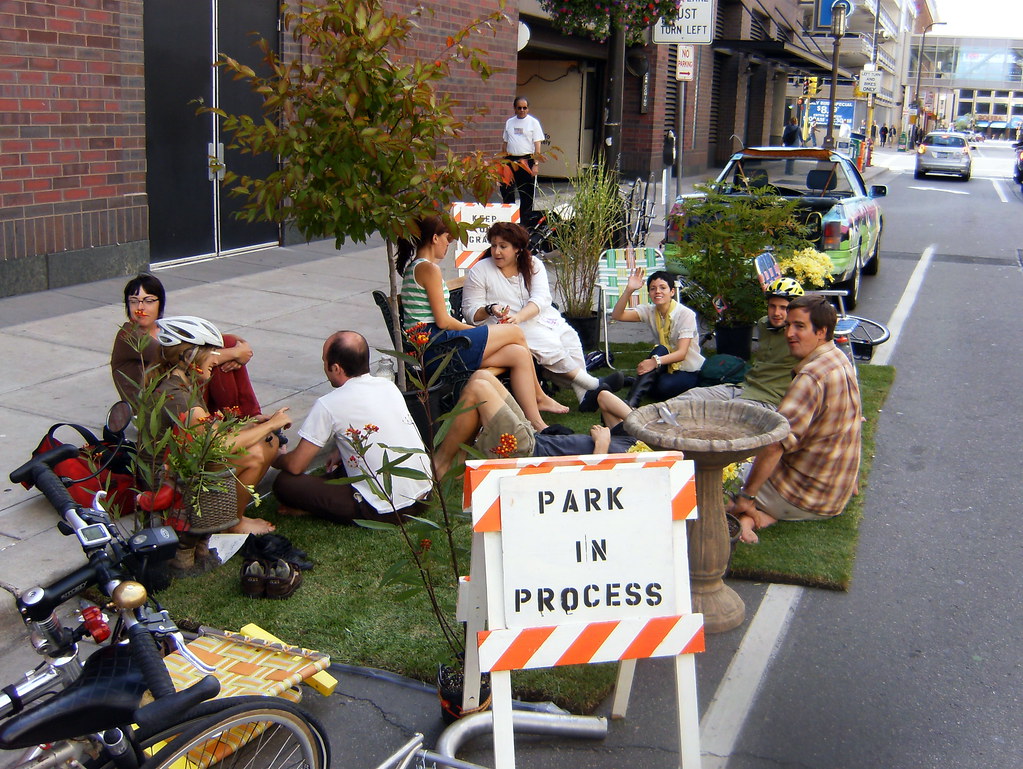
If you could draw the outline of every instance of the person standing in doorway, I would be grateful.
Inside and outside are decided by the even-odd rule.
[[[541,145],[544,138],[544,133],[540,122],[529,113],[529,103],[525,97],[517,96],[514,101],[515,115],[507,120],[502,138],[506,145],[506,159],[511,178],[501,184],[502,203],[513,204],[518,191],[520,210],[520,221],[529,227],[533,206],[538,157],[541,152]]]

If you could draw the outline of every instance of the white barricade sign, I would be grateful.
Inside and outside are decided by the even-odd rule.
[[[487,237],[487,230],[494,222],[501,221],[520,223],[519,204],[490,204],[458,202],[452,204],[452,215],[456,222],[471,222],[481,219],[485,222],[486,227],[468,232],[467,241],[457,241],[454,262],[461,274],[468,270],[486,253],[490,246]]]
[[[494,748],[497,769],[511,769],[515,766],[511,706],[510,670],[615,661],[620,663],[614,713],[624,716],[636,658],[675,656],[681,767],[697,769],[700,763],[694,653],[704,650],[703,616],[692,613],[685,521],[697,516],[694,467],[677,452],[651,452],[615,455],[471,461],[466,463],[465,502],[473,521],[472,571],[459,596],[459,619],[467,622],[466,691],[481,671],[492,673]]]

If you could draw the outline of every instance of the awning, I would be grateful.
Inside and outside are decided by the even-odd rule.
[[[794,43],[775,40],[728,40],[714,39],[714,51],[722,53],[742,53],[774,62],[794,70],[805,72],[813,76],[830,76],[831,72],[830,50],[810,50]],[[839,77],[850,79],[854,78],[853,72],[839,67]]]
[[[987,128],[989,125],[988,121],[978,121],[974,124],[978,128]]]
[[[989,127],[992,129],[1004,129],[1007,127],[1007,123],[1004,121],[994,121],[996,122],[991,122]]]
[[[1023,125],[1023,117],[1018,116],[1011,118],[1009,124],[1011,128],[1017,128]]]

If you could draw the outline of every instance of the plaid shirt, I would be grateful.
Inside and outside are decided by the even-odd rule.
[[[789,421],[791,432],[782,442],[783,456],[769,480],[783,498],[800,508],[824,516],[840,514],[856,489],[861,447],[861,402],[856,373],[847,357],[830,341],[818,347],[796,366],[793,379],[779,407],[779,411]]]

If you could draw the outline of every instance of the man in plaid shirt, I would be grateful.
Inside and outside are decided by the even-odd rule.
[[[793,300],[788,307],[786,337],[790,352],[799,360],[791,383],[778,409],[789,422],[790,434],[784,439],[765,448],[756,458],[746,477],[743,488],[727,510],[740,519],[743,542],[754,543],[759,540],[755,532],[780,520],[823,520],[840,514],[856,489],[861,445],[861,403],[856,373],[848,358],[832,341],[837,318],[835,308],[822,295],[807,295]]]

